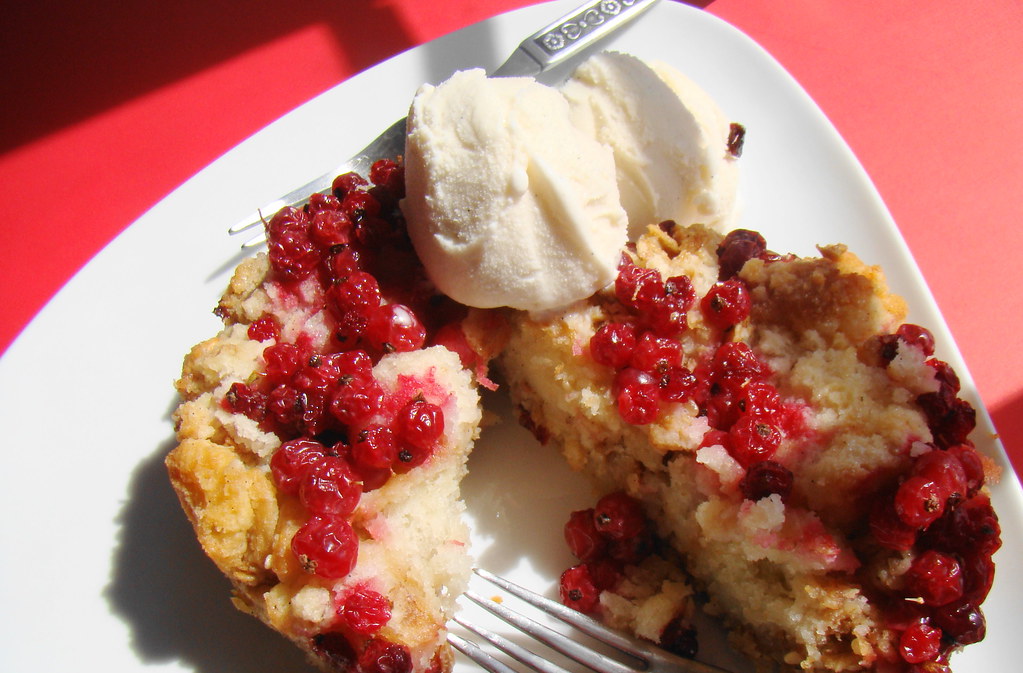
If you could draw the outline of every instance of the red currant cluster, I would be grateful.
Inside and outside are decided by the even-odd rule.
[[[375,163],[370,172],[370,181],[355,173],[342,174],[333,181],[331,194],[313,194],[304,208],[287,207],[276,213],[267,224],[268,254],[273,271],[284,281],[299,281],[314,273],[334,247],[357,243],[370,247],[379,247],[380,242],[393,234],[391,211],[404,194],[403,166],[391,160],[382,160]]]
[[[334,336],[325,347],[317,347],[305,333],[285,340],[283,327],[274,315],[266,314],[248,325],[248,338],[268,343],[263,352],[264,366],[257,381],[233,384],[221,404],[228,410],[246,415],[284,440],[269,462],[279,494],[300,500],[309,517],[292,538],[291,549],[305,571],[328,580],[349,575],[358,557],[359,539],[349,520],[364,493],[379,488],[395,474],[404,473],[426,462],[438,447],[445,426],[442,408],[425,400],[442,394],[432,381],[410,381],[394,394],[388,394],[372,374],[375,363],[387,353],[417,350],[439,334],[465,351],[464,339],[454,338],[462,314],[434,296],[411,247],[397,203],[404,193],[403,168],[398,162],[383,160],[374,164],[368,180],[351,172],[335,179],[331,193],[314,195],[304,208],[283,208],[266,225],[271,273],[267,280],[286,296],[325,316]],[[391,619],[391,606],[386,597],[362,585],[337,598],[337,624],[312,638],[312,647],[342,670],[356,669],[361,673],[407,673],[413,668],[409,648],[374,635]]]
[[[742,486],[747,498],[756,499],[776,492],[787,496],[793,478],[786,467],[770,460],[778,448],[783,436],[801,430],[802,415],[798,407],[783,402],[777,390],[768,381],[770,370],[745,342],[724,341],[708,360],[692,371],[683,366],[683,352],[678,337],[688,328],[687,313],[696,303],[696,294],[689,277],[679,276],[663,279],[658,271],[640,267],[625,259],[615,283],[615,297],[629,311],[630,319],[602,324],[590,341],[590,355],[595,361],[616,371],[611,394],[624,421],[639,425],[654,422],[660,414],[662,403],[696,401],[711,427],[702,446],[721,444],[748,472]],[[750,314],[751,302],[745,283],[735,275],[750,258],[774,258],[759,233],[738,229],[727,235],[717,250],[720,265],[719,280],[699,302],[705,321],[721,331],[723,339]]]
[[[382,486],[393,473],[403,473],[425,462],[436,448],[445,427],[440,407],[415,398],[401,408],[391,424],[373,423],[358,431],[350,445],[342,440],[329,447],[312,438],[297,438],[283,443],[270,460],[271,471],[279,492],[285,495],[297,495],[311,516],[292,539],[292,549],[306,570],[326,578],[344,578],[351,570],[357,558],[358,538],[345,518],[353,513],[363,493]]]
[[[625,565],[638,563],[654,549],[651,525],[638,501],[623,492],[615,492],[602,497],[593,508],[573,512],[564,528],[564,535],[570,551],[581,563],[565,571],[561,578],[561,596],[562,602],[582,612],[591,613],[597,611],[600,591],[614,589],[622,578],[622,570]]]
[[[594,613],[598,611],[600,592],[614,591],[623,577],[625,566],[637,564],[656,550],[651,523],[646,516],[640,502],[623,492],[615,492],[602,497],[593,508],[573,512],[564,528],[564,535],[570,551],[581,562],[562,573],[560,580],[560,597],[564,604],[585,613]],[[659,645],[682,656],[694,657],[696,653],[695,632],[682,615],[678,615],[665,628]]]
[[[800,431],[802,427],[802,413],[799,406],[783,402],[777,389],[769,381],[771,370],[756,354],[749,345],[743,342],[726,342],[717,347],[710,360],[696,367],[696,375],[701,384],[696,399],[711,428],[705,436],[701,446],[722,445],[739,464],[748,469],[758,463],[771,459],[780,447],[783,437]]]
[[[980,607],[991,588],[994,575],[993,553],[1001,546],[1000,527],[987,495],[981,492],[985,479],[984,464],[968,437],[975,425],[975,413],[971,405],[957,396],[961,385],[950,366],[934,357],[934,339],[930,332],[918,325],[903,324],[894,335],[880,338],[881,361],[891,361],[902,347],[920,348],[935,372],[940,390],[922,395],[916,400],[926,415],[934,442],[913,460],[912,466],[893,488],[877,500],[870,514],[869,529],[872,538],[882,547],[913,554],[914,561],[903,579],[902,594],[896,597],[893,624],[902,631],[899,651],[904,661],[912,665],[928,663],[943,667],[952,648],[980,641],[985,636],[985,620]]]
[[[625,258],[615,282],[615,294],[622,306],[629,310],[630,318],[624,321],[607,323],[601,326],[590,340],[590,353],[595,361],[616,370],[612,392],[620,414],[626,422],[641,425],[653,422],[659,414],[661,402],[680,402],[688,399],[695,384],[692,372],[682,366],[682,349],[677,337],[688,328],[687,313],[697,299],[691,281],[686,275],[663,279],[658,271],[637,266]]]

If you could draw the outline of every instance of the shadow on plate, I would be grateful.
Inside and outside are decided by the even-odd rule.
[[[119,516],[120,533],[113,563],[112,579],[104,593],[112,608],[131,628],[133,650],[145,664],[175,662],[201,673],[222,673],[227,670],[257,673],[314,671],[298,649],[255,619],[235,610],[230,601],[230,585],[203,553],[168,481],[163,459],[175,443],[169,440],[136,468],[131,480],[129,496]]]
[[[517,422],[516,413],[506,395],[500,393],[485,395],[484,406],[500,420],[485,428],[470,458],[469,473],[462,486],[473,532],[474,552],[478,566],[499,574],[507,574],[523,563],[541,577],[556,579],[567,568],[575,563],[563,539],[563,526],[571,511],[592,506],[596,496],[581,476],[571,471],[556,449],[543,446]],[[542,591],[546,587],[532,586],[533,590]]]

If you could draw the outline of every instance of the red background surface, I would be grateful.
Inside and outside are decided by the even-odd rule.
[[[501,12],[532,4],[529,0],[271,0],[243,5],[225,0],[180,0],[176,2],[62,3],[8,3],[0,33],[0,203],[5,208],[0,226],[0,350],[6,349],[33,316],[96,252],[159,200],[214,159],[279,116],[348,77],[399,52]],[[1018,1],[892,0],[874,3],[843,0],[716,0],[692,3],[734,24],[771,52],[811,94],[852,147],[888,204],[947,320],[1016,467],[1023,466],[1023,354],[1018,345],[1023,320],[1023,301],[1015,256],[1023,247],[1016,190],[1023,184],[1023,71],[1023,6]]]

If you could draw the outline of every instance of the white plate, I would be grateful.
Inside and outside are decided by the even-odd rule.
[[[161,459],[173,445],[169,414],[176,402],[172,386],[187,348],[217,331],[219,324],[211,311],[240,255],[224,229],[267,199],[324,172],[403,112],[420,82],[439,81],[460,66],[494,67],[525,35],[572,8],[577,0],[528,7],[474,26],[389,60],[309,102],[228,153],[166,198],[109,245],[60,292],[0,360],[0,425],[6,433],[0,481],[0,510],[5,518],[0,578],[0,669],[7,671],[88,671],[193,670],[208,673],[309,670],[294,649],[253,620],[236,612],[227,601],[228,586],[201,553],[166,481]],[[749,132],[743,159],[746,226],[763,231],[773,249],[808,254],[817,242],[846,242],[866,261],[883,265],[892,284],[913,306],[912,319],[931,327],[942,346],[939,354],[958,368],[972,402],[974,388],[931,297],[892,220],[855,158],[816,106],[772,58],[742,34],[711,15],[677,3],[663,3],[613,43],[616,48],[671,63],[701,83]],[[546,590],[569,560],[559,536],[563,517],[542,515],[585,505],[590,500],[578,480],[510,422],[482,440],[466,486],[481,565]],[[993,489],[1005,539],[993,593],[984,607],[990,621],[987,639],[957,658],[958,673],[1010,670],[1015,653],[1013,608],[1023,603],[1020,488],[982,413],[978,444],[1006,468],[1007,477]],[[701,647],[711,660],[729,662],[728,652],[709,632]]]

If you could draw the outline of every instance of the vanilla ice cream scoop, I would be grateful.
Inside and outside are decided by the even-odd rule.
[[[574,124],[613,149],[622,204],[628,214],[630,237],[636,239],[647,225],[669,219],[685,225],[697,222],[722,229],[730,225],[735,210],[738,175],[737,161],[728,151],[730,123],[712,98],[690,79],[665,63],[649,63],[625,53],[602,52],[584,61],[561,88],[570,105]]]
[[[534,311],[557,308],[589,296],[614,279],[627,232],[627,216],[620,203],[612,150],[574,126],[565,97],[558,91],[527,78],[487,78],[482,70],[460,71],[438,86],[424,85],[414,98],[409,115],[405,158],[406,198],[401,202],[412,241],[432,281],[447,295],[464,304],[481,308],[504,306]]]

